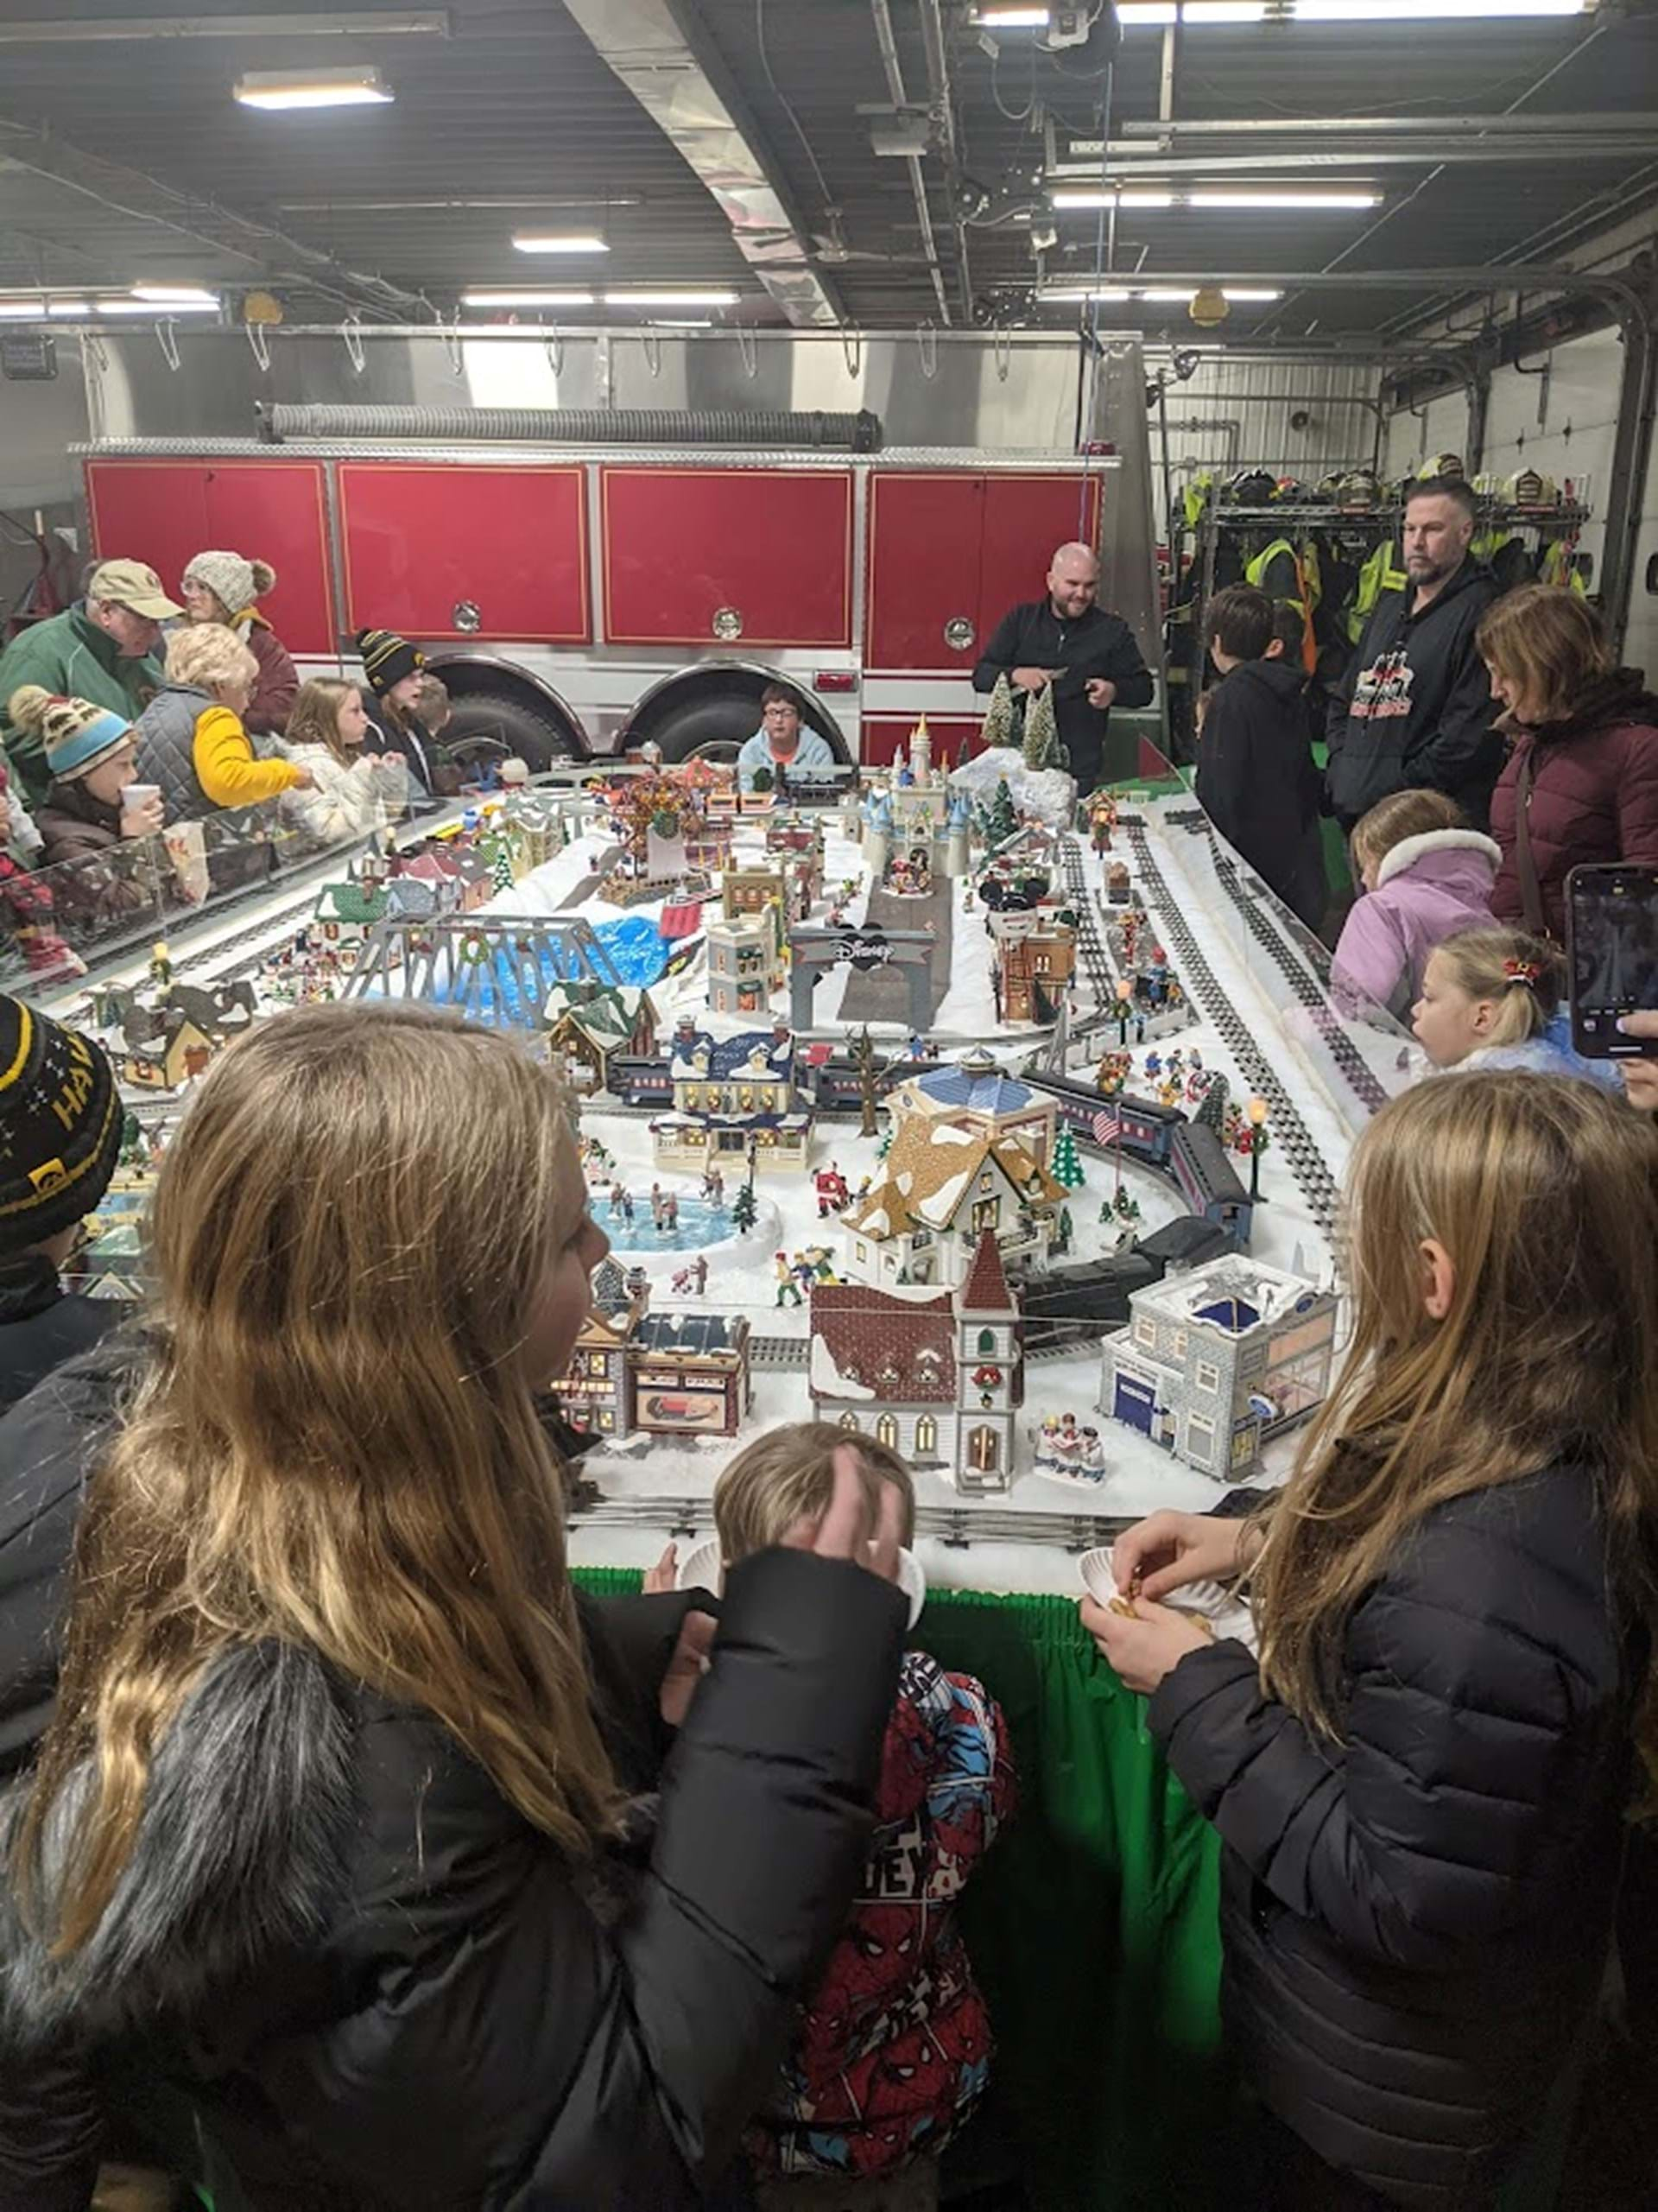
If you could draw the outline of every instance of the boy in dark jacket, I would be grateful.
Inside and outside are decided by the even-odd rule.
[[[1503,754],[1485,668],[1475,643],[1480,619],[1498,593],[1490,571],[1468,557],[1476,519],[1473,494],[1459,480],[1435,478],[1413,486],[1405,510],[1404,559],[1409,586],[1376,602],[1345,679],[1331,699],[1328,723],[1328,789],[1332,810],[1346,833],[1373,806],[1398,790],[1427,787],[1456,800],[1473,827],[1483,829]]]
[[[1319,835],[1319,789],[1307,738],[1302,696],[1305,674],[1290,657],[1267,658],[1275,635],[1273,603],[1261,591],[1242,584],[1223,590],[1210,603],[1211,656],[1223,679],[1208,695],[1199,750],[1196,795],[1218,830],[1278,896],[1310,929],[1321,920],[1326,896]]]
[[[117,1162],[124,1118],[110,1062],[96,1043],[35,1012],[16,998],[0,993],[0,1411],[11,1406],[47,1374],[104,1335],[126,1312],[123,1304],[65,1293],[59,1275],[74,1246],[81,1221],[101,1201]]]

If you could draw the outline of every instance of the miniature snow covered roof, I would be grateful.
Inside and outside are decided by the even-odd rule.
[[[648,1315],[639,1324],[633,1341],[641,1350],[651,1354],[715,1358],[725,1363],[741,1355],[749,1341],[749,1322],[744,1316],[699,1313]]]
[[[952,1298],[947,1291],[921,1301],[903,1300],[860,1284],[817,1284],[810,1298],[812,1335],[809,1384],[815,1398],[883,1404],[953,1404],[956,1396],[955,1315]]]
[[[384,886],[377,886],[370,893],[354,881],[326,884],[320,892],[316,910],[320,917],[364,924],[375,923],[384,915],[386,900]]]
[[[1232,1335],[1243,1334],[1264,1322],[1274,1322],[1312,1302],[1320,1295],[1317,1283],[1238,1254],[1231,1254],[1134,1296],[1136,1303],[1143,1298],[1180,1320],[1201,1321]]]
[[[596,1043],[612,1043],[627,1040],[632,1035],[648,994],[636,986],[605,986],[584,979],[554,984],[544,1005],[543,1017],[550,1029],[566,1017]]]
[[[1016,1312],[1017,1308],[1008,1284],[996,1236],[990,1230],[982,1232],[972,1264],[959,1293],[959,1305],[961,1314],[992,1314]]]
[[[1028,1149],[1011,1136],[976,1133],[952,1124],[913,1119],[901,1120],[880,1181],[858,1208],[844,1217],[853,1231],[879,1239],[909,1233],[920,1226],[937,1230],[950,1225],[966,1192],[986,1165],[997,1168],[1019,1200],[1030,1205],[1061,1203],[1066,1191]]]
[[[723,1080],[745,1076],[775,1080],[792,1075],[793,1038],[780,1044],[770,1031],[751,1030],[729,1039],[717,1041],[706,1031],[698,1030],[687,1041],[676,1035],[673,1040],[671,1073],[674,1079],[687,1081]],[[706,1067],[699,1067],[694,1057],[699,1050],[707,1053]]]

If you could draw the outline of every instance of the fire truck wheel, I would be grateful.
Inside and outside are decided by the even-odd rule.
[[[691,694],[642,729],[636,728],[634,737],[649,736],[660,744],[665,761],[674,764],[698,756],[721,762],[734,762],[743,744],[761,724],[757,685],[752,691]],[[828,738],[838,759],[843,757],[843,748],[831,729],[825,728],[814,713],[806,718]]]
[[[541,711],[513,696],[476,691],[453,699],[452,718],[441,734],[444,745],[459,760],[498,760],[513,754],[524,759],[533,773],[547,769],[554,760],[571,757],[578,750],[568,730],[552,711]]]

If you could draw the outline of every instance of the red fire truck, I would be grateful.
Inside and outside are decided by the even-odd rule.
[[[455,701],[451,741],[495,738],[540,766],[556,755],[605,754],[654,739],[670,760],[732,746],[757,726],[760,690],[778,679],[794,688],[806,716],[843,759],[884,762],[921,711],[951,757],[983,719],[971,669],[1007,607],[1039,594],[1053,548],[1071,538],[1108,543],[1104,596],[1133,619],[1153,604],[1149,502],[1136,482],[1138,522],[1117,508],[1126,479],[1096,413],[1086,450],[999,452],[984,445],[841,452],[550,442],[501,443],[484,409],[474,432],[446,415],[442,435],[287,436],[282,440],[122,437],[86,449],[84,480],[93,552],[149,560],[173,587],[193,552],[225,545],[270,562],[278,579],[263,609],[305,672],[351,672],[351,636],[362,627],[392,628],[421,643]]]

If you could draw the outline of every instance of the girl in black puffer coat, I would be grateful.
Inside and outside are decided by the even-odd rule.
[[[563,1094],[513,1042],[423,1008],[303,1009],[266,1024],[212,1070],[164,1163],[149,1226],[158,1294],[152,1343],[81,1507],[56,1709],[34,1769],[0,1805],[0,2212],[80,2212],[97,2171],[108,2082],[132,2074],[177,2107],[253,2212],[687,2211],[718,2183],[790,2038],[794,2002],[838,1936],[864,1854],[903,1636],[895,1493],[876,1532],[850,1463],[820,1529],[733,1569],[720,1620],[687,1616],[624,1646],[576,1601],[565,1567],[560,1489],[533,1395],[566,1369],[606,1240],[593,1224]],[[630,1801],[661,1787],[649,1824]]]
[[[1650,1123],[1585,1083],[1524,1074],[1484,1074],[1412,1090],[1376,1116],[1356,1151],[1351,1194],[1356,1333],[1348,1366],[1269,1518],[1158,1515],[1120,1539],[1114,1566],[1129,1613],[1085,1605],[1085,1622],[1129,1687],[1153,1694],[1149,1718],[1176,1774],[1224,1837],[1225,2006],[1241,2069],[1261,2107],[1272,2177],[1251,2206],[1407,2205],[1426,2212],[1477,2212],[1529,2164],[1592,2013],[1610,1942],[1626,1814],[1649,1791],[1655,1743],[1650,1657],[1658,1610],[1658,1141]],[[1252,1570],[1261,1658],[1154,1601],[1184,1581]]]

